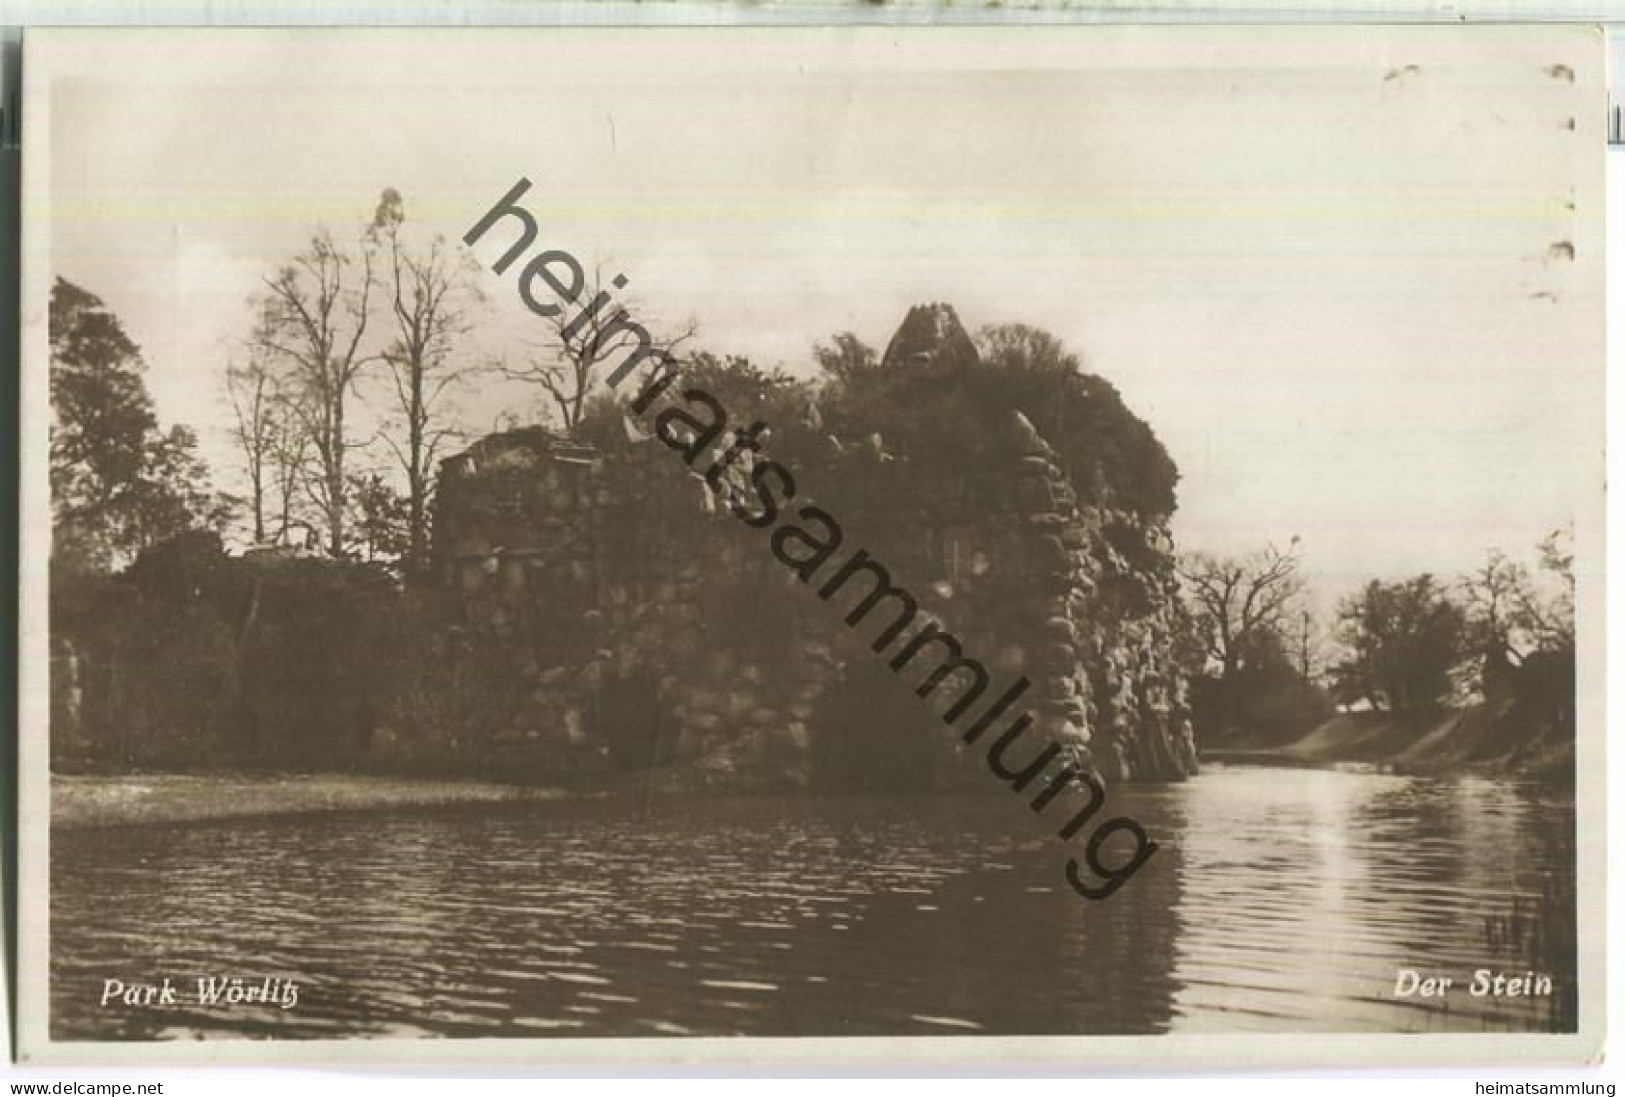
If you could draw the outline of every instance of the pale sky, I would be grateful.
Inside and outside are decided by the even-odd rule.
[[[643,304],[640,320],[696,318],[704,346],[809,375],[811,343],[847,328],[881,349],[911,303],[951,301],[968,327],[1020,320],[1055,332],[1114,384],[1165,443],[1182,472],[1174,531],[1181,548],[1231,552],[1300,536],[1312,577],[1334,594],[1367,577],[1468,570],[1492,544],[1519,552],[1600,499],[1602,388],[1602,61],[1599,35],[1587,29],[1252,28],[1179,30],[582,32],[239,34],[93,32],[30,37],[31,116],[49,135],[49,194],[29,193],[30,210],[48,213],[50,269],[103,297],[144,350],[161,418],[199,428],[214,466],[230,467],[220,375],[232,341],[246,335],[256,280],[301,246],[317,223],[354,232],[389,185],[404,194],[409,222],[455,239],[523,175],[544,245],[611,260]],[[514,292],[513,271],[486,281],[493,303],[477,334],[481,352],[511,352],[537,325]],[[532,394],[496,386],[463,398],[470,422],[487,427],[506,408],[533,419]]]

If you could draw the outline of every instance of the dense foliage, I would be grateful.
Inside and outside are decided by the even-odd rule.
[[[1339,635],[1351,655],[1335,669],[1339,697],[1350,702],[1364,701],[1374,708],[1400,710],[1425,707],[1445,702],[1452,692],[1452,670],[1460,659],[1466,628],[1465,614],[1433,576],[1425,574],[1399,582],[1370,581],[1358,595],[1345,599],[1339,608]]]
[[[1082,503],[1127,509],[1143,517],[1168,517],[1176,507],[1177,468],[1149,426],[1127,407],[1117,389],[1107,380],[1084,371],[1079,358],[1050,334],[1021,324],[983,328],[975,338],[980,354],[943,356],[931,361],[865,365],[873,358],[848,342],[823,356],[832,372],[823,394],[825,419],[840,435],[863,438],[879,433],[887,447],[907,453],[915,460],[945,460],[970,469],[984,462],[996,441],[988,436],[988,424],[1002,422],[1001,412],[1021,411],[1057,451]]]
[[[74,569],[103,569],[127,562],[142,549],[191,528],[222,524],[226,504],[209,490],[206,468],[197,454],[197,437],[184,425],[162,430],[144,380],[142,355],[117,318],[96,295],[58,277],[53,286],[49,308],[50,392],[53,417],[49,452],[53,515],[53,553],[56,566]]]
[[[377,729],[389,725],[399,684],[424,674],[443,626],[417,597],[406,595],[383,567],[313,557],[229,556],[213,532],[193,532],[152,547],[118,576],[53,576],[54,690],[77,688],[81,696],[71,716],[68,697],[58,697],[58,727],[52,743],[59,763],[70,767],[208,769],[224,765],[284,768],[340,764],[364,759]]]

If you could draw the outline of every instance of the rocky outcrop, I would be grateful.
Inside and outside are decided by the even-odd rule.
[[[535,429],[494,436],[444,464],[437,506],[434,549],[438,573],[460,607],[445,674],[471,659],[510,704],[489,736],[520,767],[569,764],[602,773],[633,771],[677,788],[947,787],[961,780],[954,739],[937,718],[951,692],[926,706],[904,684],[877,673],[869,639],[843,624],[844,605],[822,602],[769,552],[766,535],[737,523],[725,505],[728,480],[709,486],[670,449],[630,423],[623,443],[586,447]],[[1180,626],[1166,518],[1114,506],[1095,486],[1082,498],[1052,444],[1024,413],[972,406],[976,445],[932,448],[922,432],[844,438],[812,408],[796,422],[775,422],[770,454],[793,466],[804,495],[842,520],[849,550],[860,545],[918,600],[920,617],[951,629],[995,674],[1032,680],[1027,702],[1040,729],[1108,779],[1173,779],[1195,770],[1184,678],[1173,660]],[[878,367],[906,388],[914,371],[949,389],[985,368],[950,307],[911,309]],[[413,735],[391,737],[389,749],[411,753]]]
[[[975,346],[950,305],[934,303],[911,308],[888,345],[882,359],[882,368],[893,370],[925,367],[937,367],[946,369],[967,368],[977,363],[979,356]]]
[[[53,586],[53,764],[64,770],[163,768],[373,769],[509,778],[555,785],[601,783],[620,775],[678,790],[988,788],[985,772],[945,718],[976,677],[958,670],[920,698],[941,651],[897,669],[892,658],[929,623],[954,634],[991,679],[975,712],[1023,676],[1033,732],[1108,780],[1179,779],[1195,767],[1184,681],[1174,658],[1181,632],[1166,519],[1172,504],[1172,462],[1108,384],[1068,364],[985,363],[948,305],[912,309],[879,363],[817,390],[734,362],[700,362],[639,422],[610,411],[573,439],[536,427],[489,436],[443,464],[434,510],[434,584],[403,586],[384,567],[281,552],[227,555],[216,536],[187,536],[148,551],[123,575],[95,582]],[[730,505],[754,498],[750,460],[707,478],[735,428],[767,422],[760,461],[781,461],[799,485],[771,530],[738,522]],[[710,390],[733,420],[686,461],[656,425],[687,389]],[[798,574],[775,551],[780,535],[813,505],[845,531],[815,574]],[[824,586],[861,549],[909,599],[858,613],[877,579],[870,574],[835,592]]]

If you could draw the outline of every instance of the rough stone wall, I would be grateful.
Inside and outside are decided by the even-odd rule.
[[[561,749],[588,771],[655,770],[679,775],[687,786],[776,787],[805,782],[806,720],[821,685],[827,645],[793,620],[794,580],[741,537],[732,519],[704,511],[693,482],[665,446],[648,445],[615,460],[532,429],[489,438],[443,467],[434,553],[441,580],[458,591],[464,619],[456,631],[522,684],[496,740],[520,765],[535,769]]]
[[[853,631],[841,623],[850,601],[823,602],[769,553],[767,534],[743,527],[667,445],[653,439],[607,454],[531,429],[490,437],[443,466],[435,526],[435,566],[463,609],[455,639],[517,685],[494,743],[524,766],[563,754],[591,772],[643,771],[653,781],[687,789],[809,787],[856,771],[821,769],[820,758],[885,749],[880,733],[896,724],[927,747],[896,765],[931,787],[953,786],[968,771],[954,762],[954,736],[911,691],[919,677],[877,682],[870,670],[882,660],[867,648],[880,624]],[[1034,684],[1023,701],[1041,731],[1110,779],[1172,779],[1195,771],[1185,684],[1173,661],[1178,619],[1169,537],[1161,523],[1080,502],[1051,446],[1024,417],[1012,414],[988,425],[991,441],[977,461],[957,468],[886,452],[885,440],[804,442],[790,458],[804,495],[838,516],[849,536],[814,588],[861,546],[919,600],[920,616],[954,632],[995,677],[988,699],[1021,674]],[[975,359],[976,352],[949,309],[914,309],[887,353],[886,369]],[[931,703],[939,714],[954,697],[946,688]]]
[[[1186,674],[1175,659],[1187,625],[1179,605],[1170,536],[1162,523],[1149,523],[1127,512],[1089,507],[1080,517],[1091,548],[1080,568],[1077,598],[1080,620],[1090,622],[1082,629],[1079,655],[1097,700],[1091,711],[1092,725],[1101,731],[1097,762],[1104,776],[1130,780],[1164,779],[1194,774],[1197,764]],[[1127,556],[1119,546],[1126,544],[1138,550]]]
[[[1041,649],[1026,661],[1040,671],[1041,711],[1048,716],[1055,741],[1088,745],[1093,768],[1109,779],[1165,779],[1185,776],[1195,771],[1196,758],[1183,675],[1173,661],[1179,619],[1169,540],[1164,527],[1143,523],[1127,512],[1079,506],[1076,494],[1057,462],[1054,450],[1019,416],[1021,496],[1031,501],[1023,522],[1037,537],[1031,572],[1035,595],[1023,605],[1027,621],[1042,619]],[[1116,546],[1133,541],[1157,566],[1134,566]]]

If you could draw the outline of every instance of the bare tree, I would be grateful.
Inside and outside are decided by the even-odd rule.
[[[302,480],[323,521],[330,555],[345,555],[344,529],[347,503],[346,453],[359,445],[348,435],[347,410],[359,373],[372,360],[361,352],[374,288],[374,243],[364,237],[355,256],[343,252],[325,229],[315,234],[308,247],[264,282],[253,344],[285,370],[287,404],[310,459],[304,464]]]
[[[1550,533],[1537,547],[1540,570],[1548,575],[1543,591],[1528,567],[1506,556],[1499,548],[1490,550],[1482,567],[1462,579],[1460,586],[1474,643],[1490,655],[1518,665],[1534,651],[1572,650],[1574,645],[1574,584],[1571,528]]]
[[[288,379],[274,367],[271,356],[252,346],[247,362],[227,365],[226,390],[235,420],[231,435],[239,450],[249,484],[254,539],[256,543],[279,542],[297,518],[311,450],[287,387]]]
[[[1239,557],[1222,557],[1198,553],[1185,556],[1178,566],[1196,623],[1200,628],[1210,658],[1218,662],[1226,679],[1234,676],[1267,633],[1283,641],[1289,640],[1287,613],[1303,590],[1296,537],[1284,551],[1271,544],[1261,552]]]
[[[1299,675],[1306,682],[1314,683],[1321,667],[1322,638],[1319,623],[1307,607],[1300,605],[1295,615],[1289,612],[1293,653]]]
[[[274,449],[276,444],[276,405],[278,397],[275,378],[268,368],[262,355],[254,354],[246,365],[228,364],[226,375],[226,391],[236,422],[230,434],[241,452],[249,485],[254,541],[262,544],[266,539],[266,503],[275,473]]]
[[[313,528],[307,519],[308,511],[304,504],[309,495],[304,480],[312,466],[310,442],[294,412],[293,404],[284,393],[275,407],[277,425],[269,455],[273,470],[271,481],[275,491],[277,525],[272,537],[273,543],[284,544],[291,530],[304,529],[308,538],[315,536]]]
[[[1501,698],[1512,685],[1514,669],[1521,665],[1531,650],[1528,607],[1535,604],[1529,570],[1497,549],[1490,549],[1482,566],[1461,579],[1459,586],[1462,606],[1466,616],[1466,660],[1462,670],[1465,675],[1476,674],[1476,685],[1487,699]],[[1463,683],[1474,684],[1470,676]]]
[[[598,386],[601,366],[644,350],[668,356],[697,333],[697,324],[691,320],[666,337],[656,337],[635,319],[645,312],[636,298],[615,296],[626,280],[619,275],[606,280],[602,260],[583,280],[583,288],[571,298],[572,305],[543,320],[549,332],[542,342],[531,347],[537,355],[519,367],[499,366],[505,376],[539,386],[557,409],[566,432],[575,432],[583,417],[589,398]]]
[[[477,283],[478,266],[469,255],[450,249],[441,236],[414,250],[401,234],[406,215],[400,194],[390,187],[383,192],[370,232],[384,249],[386,286],[396,335],[382,356],[387,361],[396,407],[405,436],[400,440],[387,431],[382,436],[405,472],[408,543],[404,563],[408,575],[422,572],[427,558],[428,506],[441,442],[459,433],[440,416],[442,396],[473,368],[452,361],[453,345],[470,331],[472,313],[485,302]]]
[[[1533,633],[1541,649],[1574,652],[1576,643],[1574,549],[1574,530],[1572,524],[1554,531],[1541,541],[1538,547],[1540,569],[1548,574],[1555,585],[1555,591],[1548,597],[1543,598],[1531,588],[1521,608],[1526,627]]]
[[[1520,614],[1529,597],[1528,591],[1530,579],[1527,568],[1509,558],[1498,549],[1491,549],[1482,567],[1462,579],[1461,590],[1473,641],[1487,651],[1518,661],[1523,657],[1515,635],[1521,627]]]

